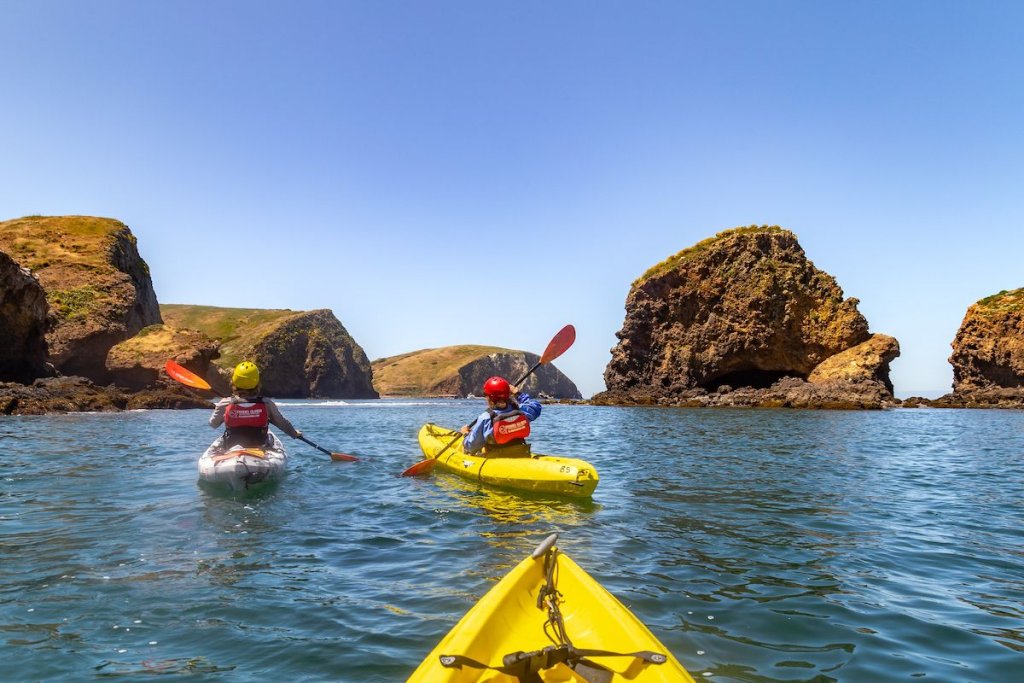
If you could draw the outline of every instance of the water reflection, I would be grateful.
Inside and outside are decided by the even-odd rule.
[[[445,476],[435,476],[436,485],[457,504],[469,511],[479,511],[500,528],[502,534],[516,531],[515,535],[535,534],[538,528],[575,526],[599,511],[601,506],[591,500],[542,495],[529,492],[509,492],[475,483],[456,476]],[[496,534],[490,532],[481,534],[485,537],[492,537]]]

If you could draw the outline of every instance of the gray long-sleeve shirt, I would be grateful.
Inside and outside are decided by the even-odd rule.
[[[291,438],[298,438],[298,432],[290,422],[282,414],[272,399],[264,398],[262,400],[267,409],[269,422],[280,429]],[[209,420],[210,426],[216,428],[223,424],[227,405],[252,402],[252,398],[244,398],[234,395],[229,398],[223,398],[217,403]]]

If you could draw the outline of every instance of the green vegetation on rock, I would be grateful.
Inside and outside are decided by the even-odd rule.
[[[230,368],[245,359],[254,341],[265,337],[289,320],[305,313],[288,309],[249,309],[177,304],[160,304],[161,314],[166,323],[181,328],[195,329],[220,342],[220,358],[214,362],[221,367]],[[284,340],[275,340],[275,344],[282,344]]]
[[[123,223],[114,219],[85,216],[30,216],[22,218],[0,222],[0,248],[22,265],[32,270],[46,289],[49,304],[66,320],[81,319],[101,309],[115,297],[114,290],[122,275],[112,263],[111,254],[120,237],[135,245],[135,237]],[[142,261],[143,270],[148,269]]]
[[[1024,288],[1012,290],[1003,290],[993,295],[983,298],[976,303],[979,312],[990,313],[998,313],[1024,310]]]
[[[66,319],[81,318],[86,317],[96,308],[96,302],[103,296],[92,284],[65,290],[51,290],[46,293],[49,302],[59,315]]]
[[[782,233],[789,232],[777,225],[770,226],[766,225],[753,225],[744,227],[738,227],[720,232],[713,236],[703,240],[671,256],[650,268],[632,283],[633,288],[652,278],[662,275],[676,268],[679,264],[688,261],[710,249],[715,244],[721,240],[738,235],[760,233]]]

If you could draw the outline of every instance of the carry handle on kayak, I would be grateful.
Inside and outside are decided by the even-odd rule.
[[[531,558],[536,559],[546,554],[551,547],[558,541],[558,533],[556,532],[548,536],[545,540],[541,542],[531,555]]]
[[[559,357],[574,343],[576,335],[574,325],[568,324],[561,329],[550,341],[540,359],[521,377],[513,385],[518,386],[524,382],[540,365],[548,363]],[[402,472],[402,476],[414,476],[429,473],[433,468],[437,459],[451,447],[462,435],[458,432],[445,446],[442,450],[433,456],[419,462]],[[468,425],[470,429],[476,424],[477,420],[475,419]]]

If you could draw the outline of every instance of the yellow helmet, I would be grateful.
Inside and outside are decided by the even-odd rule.
[[[236,366],[233,372],[232,379],[232,384],[236,387],[242,389],[254,389],[260,384],[260,375],[258,367],[254,363],[247,361],[243,361]]]

